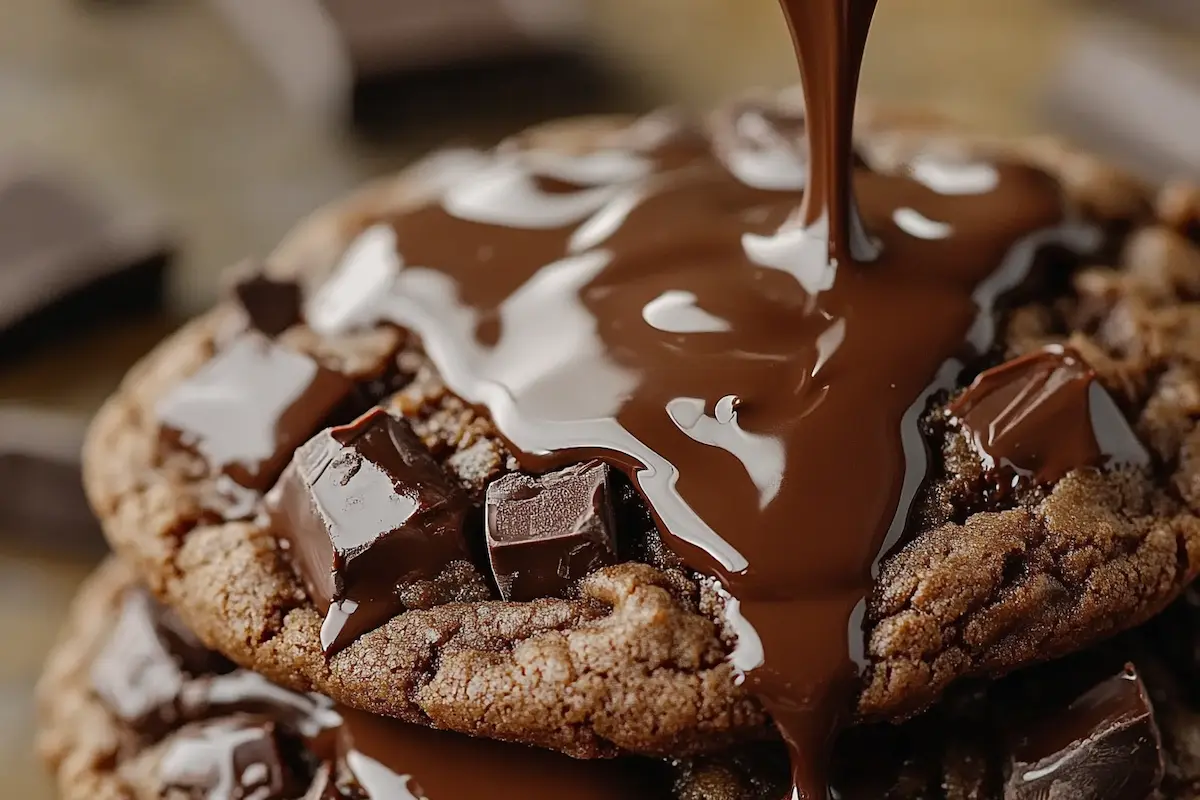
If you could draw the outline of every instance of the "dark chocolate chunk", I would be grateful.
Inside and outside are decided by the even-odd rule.
[[[163,731],[176,721],[175,701],[183,686],[186,677],[180,662],[171,652],[168,644],[159,634],[157,612],[151,599],[145,592],[131,591],[126,596],[118,623],[105,646],[93,663],[91,673],[92,687],[108,708],[119,718],[137,729],[149,732]]]
[[[93,689],[114,714],[130,725],[147,733],[163,732],[180,718],[177,702],[188,676],[228,670],[227,662],[209,650],[170,612],[160,606],[144,590],[131,590],[126,594],[117,624],[92,666],[91,675]]]
[[[602,567],[617,562],[617,552],[609,487],[609,467],[597,460],[538,477],[513,474],[500,478],[488,487],[486,498],[486,533],[489,556],[496,583],[503,599],[518,601],[562,595],[579,579]]]
[[[1005,800],[1040,800],[1060,797],[1075,800],[1146,800],[1158,787],[1164,772],[1162,745],[1152,706],[1142,681],[1132,665],[1128,665],[1123,672],[1104,681],[1072,702],[1067,707],[1048,714],[1028,725],[1011,745],[1010,770],[1005,787]]]
[[[338,373],[324,368],[307,356],[279,347],[260,334],[250,332],[243,334],[161,401],[156,411],[168,439],[201,453],[216,470],[223,471],[242,486],[261,491],[270,487],[290,459],[294,450],[321,427],[341,401],[352,392],[352,382]]]
[[[160,764],[161,779],[166,787],[183,791],[207,800],[281,800],[295,796],[295,780],[280,748],[275,723],[248,717],[235,717],[203,723],[183,729],[171,739]]]
[[[0,487],[0,536],[19,545],[55,553],[91,558],[102,554],[107,549],[98,523],[85,496],[82,483],[80,453],[87,423],[83,417],[26,407],[0,407]]]
[[[51,171],[18,167],[8,162],[0,183],[0,331],[5,331],[3,349],[42,342],[47,336],[73,330],[101,318],[118,318],[125,313],[161,308],[163,296],[163,275],[172,249],[159,223],[151,216],[104,197],[92,187]]]
[[[240,277],[233,286],[233,292],[253,328],[268,336],[274,337],[302,321],[302,290],[297,282],[289,280],[276,280],[258,270]]]
[[[1110,396],[1098,382],[1094,373],[1074,351],[1055,346],[1010,361],[983,373],[947,409],[971,440],[987,469],[1010,470],[1043,485],[1053,483],[1075,468],[1113,463],[1145,465],[1149,457]]]
[[[403,608],[398,593],[405,584],[434,578],[453,561],[470,559],[463,528],[469,502],[463,490],[446,475],[405,422],[376,407],[348,425],[324,430],[299,449],[267,501],[275,533],[289,546],[292,560],[315,603],[328,614],[322,632],[322,646],[330,654],[391,618]]]

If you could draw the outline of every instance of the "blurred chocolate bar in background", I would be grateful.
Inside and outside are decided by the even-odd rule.
[[[584,0],[253,0],[212,0],[214,5],[271,74],[290,105],[309,116],[332,121],[351,120],[358,129],[373,133],[426,122],[430,116],[453,116],[470,119],[544,100],[548,115],[593,110],[594,98],[605,94],[605,78],[578,46],[585,22]],[[574,101],[577,108],[562,109],[564,101]]]
[[[1181,26],[1200,33],[1200,3],[1195,0],[1101,0],[1102,4],[1113,11],[1135,17],[1139,17],[1174,26]]]
[[[91,560],[103,554],[106,548],[99,526],[88,505],[82,486],[80,452],[86,428],[86,418],[77,415],[22,406],[0,405],[0,507],[0,541],[21,550]]]
[[[1051,76],[1043,107],[1048,127],[1151,180],[1185,177],[1200,179],[1200,49],[1196,45],[1196,32],[1170,31],[1154,26],[1100,18],[1082,27],[1065,48],[1061,61]],[[1200,22],[1200,3],[1190,0],[1187,4]]]
[[[103,319],[118,319],[131,313],[158,309],[162,306],[164,274],[171,252],[170,239],[155,215],[105,195],[96,188],[51,167],[13,158],[0,163],[0,355],[10,355]]]

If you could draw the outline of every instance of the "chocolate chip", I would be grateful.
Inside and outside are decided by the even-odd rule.
[[[1113,463],[1145,465],[1149,457],[1110,396],[1098,382],[1094,373],[1075,351],[1058,347],[1049,347],[983,372],[948,408],[970,440],[988,469],[1013,471],[1019,476],[1043,484],[1053,483],[1075,468]]]
[[[302,291],[298,283],[288,280],[275,280],[258,270],[242,277],[234,284],[233,293],[245,312],[252,327],[268,336],[276,336],[302,321]]]
[[[617,552],[609,490],[609,467],[597,460],[538,477],[513,474],[500,478],[488,487],[486,499],[486,534],[489,557],[496,582],[503,599],[518,601],[562,595],[579,579],[602,567],[616,562]]]
[[[273,527],[289,548],[292,561],[309,590],[311,598],[327,615],[321,638],[327,654],[332,654],[364,633],[375,628],[403,609],[398,594],[405,584],[434,578],[453,561],[470,559],[463,526],[469,503],[461,488],[450,480],[405,422],[376,407],[348,425],[324,430],[299,449],[267,501]]]
[[[216,470],[223,471],[242,486],[261,491],[269,488],[290,459],[293,451],[325,423],[331,412],[350,394],[353,385],[346,377],[322,367],[307,356],[280,347],[259,333],[244,333],[162,400],[156,410],[167,440],[200,452]]]
[[[294,797],[294,779],[281,750],[274,723],[250,718],[233,717],[209,722],[183,729],[170,741],[160,764],[161,779],[166,787],[181,790],[198,797],[237,800],[273,800]]]
[[[1150,701],[1140,677],[1132,665],[1127,665],[1123,672],[1102,682],[1060,710],[1051,713],[1027,725],[1012,743],[1009,774],[1005,787],[1005,800],[1039,800],[1050,797],[1071,798],[1075,800],[1145,800],[1153,794],[1162,779],[1164,768],[1161,740]]]

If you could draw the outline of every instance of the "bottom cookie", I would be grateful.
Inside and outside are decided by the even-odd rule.
[[[556,753],[432,730],[342,708],[323,697],[286,691],[208,651],[171,613],[158,606],[119,563],[110,560],[83,588],[38,690],[43,723],[38,744],[46,761],[55,770],[64,800],[141,800],[146,797],[215,800],[532,800],[780,800],[787,784],[787,760],[778,743],[764,743],[721,755],[668,763],[633,757],[604,761],[577,761]],[[1157,620],[1085,654],[960,692],[926,715],[902,726],[873,726],[851,730],[839,743],[834,784],[841,800],[1040,800],[1059,797],[1077,800],[1188,800],[1200,793],[1200,595],[1185,597]]]

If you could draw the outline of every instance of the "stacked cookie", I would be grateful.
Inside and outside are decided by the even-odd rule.
[[[792,143],[804,117],[789,96],[740,101],[700,124],[669,115],[569,122],[529,131],[491,152],[445,151],[306,220],[257,271],[233,276],[229,300],[172,336],[137,367],[95,420],[84,457],[89,497],[118,556],[87,585],[42,685],[43,749],[67,798],[687,798],[779,800],[793,778],[759,678],[781,633],[797,631],[796,652],[819,660],[826,647],[799,618],[761,644],[729,587],[750,570],[705,537],[680,535],[689,502],[699,508],[691,465],[620,437],[651,425],[616,412],[645,385],[645,364],[687,350],[695,374],[712,375],[721,359],[746,359],[721,397],[683,393],[653,398],[680,443],[724,450],[705,482],[729,493],[712,504],[766,508],[798,489],[780,463],[788,431],[755,425],[756,398],[737,384],[771,387],[802,420],[836,398],[847,367],[835,354],[860,322],[825,318],[810,353],[772,313],[814,313],[795,298],[821,295],[820,277],[782,268],[769,233],[799,201],[806,168]],[[952,358],[904,419],[905,513],[880,552],[848,636],[857,675],[836,747],[813,741],[837,798],[1192,798],[1200,785],[1190,684],[1199,670],[1194,603],[1182,594],[1200,568],[1200,506],[1194,454],[1200,405],[1200,193],[1180,186],[1156,192],[1054,142],[967,139],[927,123],[860,113],[859,172],[913,192],[926,206],[893,208],[884,247],[956,237],[949,210],[963,231],[990,228],[989,205],[1013,180],[1030,193],[1029,220],[1052,217],[1055,236],[1024,220],[1003,244],[981,237],[998,269],[975,288],[942,273],[905,275],[945,305],[903,308],[897,318],[959,314],[975,348]],[[742,329],[745,303],[784,341],[749,352],[721,339]],[[718,295],[677,288],[677,261],[733,282]],[[880,429],[870,406],[859,409],[865,448],[902,449]],[[687,549],[704,543],[727,568],[703,571]],[[839,538],[845,531],[813,529],[797,518],[795,536]],[[978,304],[977,320],[953,310],[963,297]],[[903,283],[872,303],[906,302]],[[827,502],[880,504],[850,493]],[[555,417],[565,396],[578,414]]]

